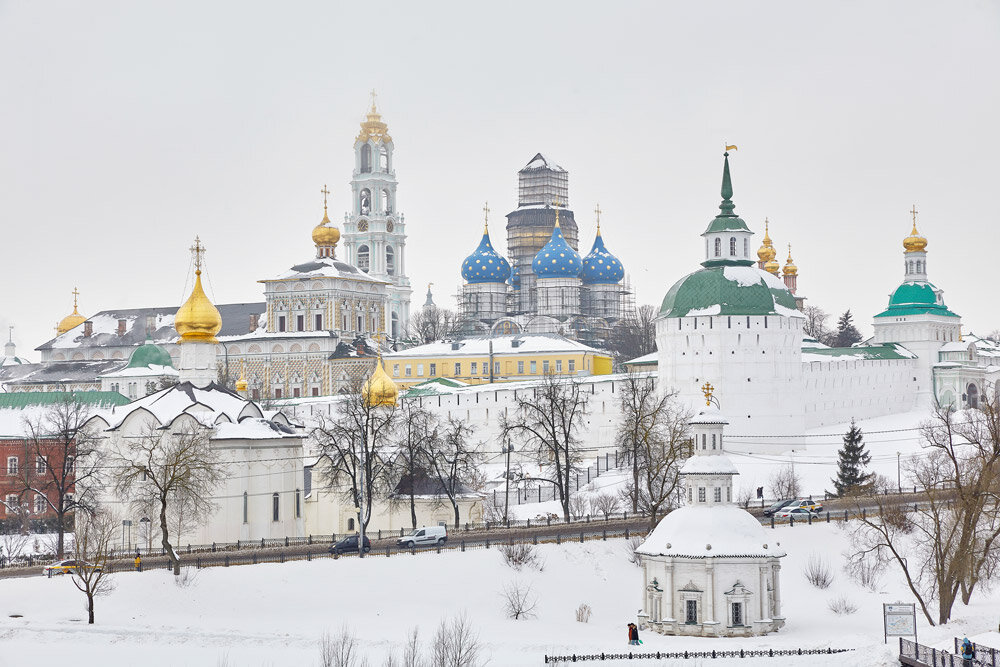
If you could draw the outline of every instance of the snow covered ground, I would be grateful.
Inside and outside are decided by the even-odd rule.
[[[539,546],[544,569],[516,572],[507,567],[496,550],[271,564],[195,571],[191,585],[179,587],[168,572],[112,574],[118,589],[97,603],[97,625],[87,626],[83,598],[68,577],[0,580],[0,666],[73,664],[77,667],[137,664],[147,667],[220,664],[257,666],[316,665],[319,660],[317,642],[324,631],[336,632],[345,624],[357,634],[373,665],[380,665],[388,652],[399,650],[408,630],[418,626],[422,639],[429,640],[440,620],[465,611],[478,631],[493,665],[540,665],[545,654],[626,651],[625,628],[640,605],[640,570],[627,560],[625,541]],[[900,579],[887,573],[877,593],[858,588],[838,567],[852,526],[822,525],[775,528],[776,538],[787,551],[781,582],[787,626],[778,634],[748,639],[673,638],[643,632],[643,652],[768,647],[780,648],[847,647],[858,649],[848,654],[767,660],[766,665],[853,666],[894,665],[891,639],[888,648],[882,642],[881,603],[911,599]],[[1000,600],[984,592],[968,608],[956,604],[956,620],[944,628],[932,628],[918,617],[921,643],[950,647],[953,635],[976,635],[997,629]],[[530,585],[539,599],[536,618],[516,621],[505,619],[500,594],[505,584],[517,580]],[[804,563],[814,552],[828,559],[836,573],[828,590],[815,590],[803,577]],[[839,617],[827,608],[828,601],[844,595],[858,606],[857,613]],[[765,661],[665,661],[661,664],[764,665]],[[590,604],[594,613],[587,625],[574,621],[574,610],[582,603]]]

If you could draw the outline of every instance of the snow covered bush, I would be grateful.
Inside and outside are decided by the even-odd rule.
[[[432,640],[430,663],[436,666],[459,667],[479,667],[488,661],[482,657],[483,647],[467,616],[463,614],[448,621],[443,619]]]
[[[620,509],[620,503],[619,499],[616,495],[608,493],[601,493],[590,498],[590,510],[592,515],[603,515],[606,519],[612,514],[617,513]]]
[[[807,580],[814,586],[820,589],[825,589],[829,587],[833,580],[833,575],[831,567],[828,562],[813,552],[808,558],[804,572]]]
[[[534,612],[539,600],[532,592],[530,584],[526,585],[518,581],[512,581],[505,585],[501,593],[504,604],[504,610],[507,617],[513,620],[519,620],[523,618],[531,618],[537,616]]]
[[[189,588],[196,582],[198,575],[198,570],[189,566],[184,568],[183,568],[180,575],[174,578],[175,585],[181,588]]]
[[[641,560],[640,556],[636,551],[639,546],[644,542],[644,538],[640,536],[631,536],[626,542],[626,550],[629,560],[638,567],[641,566]]]
[[[529,567],[541,571],[543,566],[536,549],[532,544],[521,542],[511,542],[511,543],[499,545],[498,549],[502,556],[506,565],[515,570],[520,570],[525,567]]]
[[[583,623],[588,623],[592,613],[591,607],[587,603],[582,603],[577,609],[575,613],[576,621]]]
[[[840,597],[832,599],[828,602],[828,608],[837,615],[849,615],[855,613],[859,607],[845,596],[840,596]]]
[[[587,514],[588,508],[588,503],[586,498],[579,494],[571,496],[569,503],[569,511],[571,518],[575,520],[583,518]]]
[[[859,585],[873,592],[877,592],[881,584],[882,574],[886,568],[887,562],[875,552],[865,552],[859,551],[849,556],[845,569],[849,576]]]
[[[800,495],[801,483],[800,477],[796,474],[793,468],[789,465],[785,465],[775,471],[771,476],[769,480],[770,490],[776,498],[793,498]]]
[[[361,658],[357,639],[353,632],[344,624],[338,634],[331,636],[328,631],[322,635],[320,642],[320,667],[357,667]]]

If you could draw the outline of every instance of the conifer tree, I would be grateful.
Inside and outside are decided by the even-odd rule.
[[[835,347],[849,347],[862,340],[860,333],[854,325],[851,311],[849,309],[841,315],[838,321],[838,326],[835,338]]]
[[[857,491],[870,484],[875,474],[865,471],[870,461],[871,457],[864,444],[862,431],[852,419],[850,429],[843,437],[843,446],[838,453],[839,458],[837,478],[832,480],[835,487],[837,496],[842,496],[853,491]]]

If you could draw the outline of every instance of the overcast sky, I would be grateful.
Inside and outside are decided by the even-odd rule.
[[[19,353],[37,361],[33,348],[51,337],[55,323],[71,311],[73,286],[79,286],[82,314],[113,308],[180,305],[190,284],[188,248],[198,233],[207,247],[208,292],[217,303],[262,300],[261,280],[315,255],[309,232],[322,216],[322,184],[332,189],[331,216],[339,225],[348,204],[353,142],[373,87],[394,142],[399,208],[407,217],[407,262],[417,307],[431,281],[438,304],[449,304],[460,282],[459,264],[479,243],[484,200],[491,204],[494,246],[507,248],[503,215],[516,207],[516,171],[541,150],[570,171],[570,198],[586,253],[594,236],[594,205],[600,202],[605,241],[626,266],[640,303],[658,303],[672,284],[704,259],[700,235],[717,211],[724,141],[740,146],[731,159],[736,210],[761,237],[766,216],[783,264],[789,241],[800,272],[799,293],[834,315],[851,308],[864,334],[903,275],[902,240],[910,230],[910,207],[917,204],[919,229],[928,239],[929,275],[969,330],[982,334],[1000,326],[997,308],[998,182],[996,125],[1000,112],[1000,4],[983,0],[946,2],[564,2],[438,3],[10,2],[0,0],[0,325],[14,324]]]

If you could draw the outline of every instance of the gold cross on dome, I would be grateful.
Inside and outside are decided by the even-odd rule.
[[[200,237],[196,236],[195,244],[190,249],[194,256],[196,271],[200,272],[202,264],[202,256],[205,251],[205,247],[200,242]]]
[[[75,289],[71,292],[74,296],[74,309],[76,310],[78,303],[77,304],[78,297],[80,293],[76,287],[73,288]]]
[[[715,388],[707,381],[701,388],[701,389],[705,396],[706,400],[706,405],[711,405],[712,396]]]
[[[376,90],[372,89],[370,92],[371,104],[371,108],[373,112],[376,110]]]
[[[913,223],[913,224],[915,228],[916,222],[916,217],[918,212],[914,204],[912,207],[911,211]]]
[[[322,195],[323,193],[324,203],[324,211],[326,211],[327,207],[327,197],[329,193],[329,191],[326,184],[325,183],[322,189],[321,190]]]
[[[599,203],[598,203],[594,211],[596,216],[596,221],[598,232],[600,229],[600,217],[602,212]]]
[[[484,203],[484,206],[482,210],[484,211],[484,221],[487,226],[488,226],[488,219],[490,211],[490,209],[488,205],[488,201]]]

